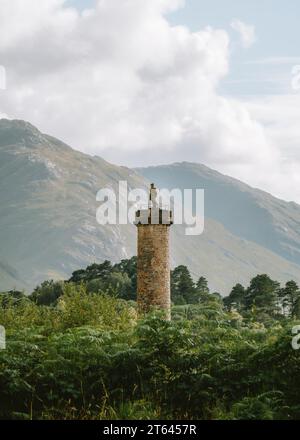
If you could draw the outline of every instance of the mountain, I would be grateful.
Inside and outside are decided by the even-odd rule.
[[[205,190],[205,216],[219,222],[230,232],[236,236],[258,244],[288,260],[300,265],[300,206],[293,202],[289,203],[278,199],[263,191],[251,187],[237,180],[210,169],[203,165],[192,163],[178,163],[172,165],[142,168],[136,170],[148,179],[155,181],[158,186],[169,189],[176,188],[182,189],[189,188],[201,188]]]
[[[248,283],[250,278],[259,273],[266,273],[281,281],[292,279],[300,282],[300,256],[299,235],[300,207],[296,204],[283,202],[269,195],[200,165],[183,163],[166,166],[134,170],[113,165],[98,157],[93,157],[74,150],[60,141],[43,133],[27,122],[1,119],[0,125],[0,291],[22,286],[29,292],[37,283],[49,278],[60,279],[69,277],[72,271],[106,259],[116,262],[123,258],[128,258],[136,253],[136,228],[132,225],[99,226],[96,221],[96,211],[99,206],[95,196],[100,188],[109,187],[117,191],[119,180],[127,180],[129,188],[147,187],[150,180],[162,187],[206,188],[206,221],[204,234],[196,237],[185,236],[183,226],[173,226],[171,239],[172,253],[172,265],[186,264],[195,278],[201,275],[208,277],[211,288],[225,294],[237,282]]]
[[[18,290],[18,289],[22,290],[27,288],[28,287],[26,283],[22,280],[16,270],[6,263],[8,262],[0,261],[0,274],[1,288],[0,290],[6,291],[11,290]]]
[[[92,157],[73,150],[58,140],[43,134],[30,124],[22,121],[14,121],[0,120],[0,259],[5,259],[18,272],[24,283],[32,287],[44,279],[68,277],[73,270],[85,266],[91,262],[105,259],[116,260],[130,256],[135,252],[134,227],[99,226],[96,222],[96,210],[99,205],[96,201],[96,192],[103,187],[117,188],[119,180],[127,180],[131,186],[141,186],[144,182],[135,172],[125,168],[112,165],[97,157]],[[0,282],[0,289],[4,288]]]

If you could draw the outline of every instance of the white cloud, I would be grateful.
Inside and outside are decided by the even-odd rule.
[[[290,200],[295,200],[300,202],[300,150],[299,146],[300,134],[299,120],[300,94],[293,94],[289,95],[284,95],[255,98],[245,104],[249,112],[264,128],[265,135],[273,145],[272,152],[273,156],[270,156],[269,168],[272,169],[269,181],[265,183],[269,191],[274,193],[280,197]]]
[[[239,33],[243,47],[245,48],[249,48],[250,47],[255,43],[256,39],[255,31],[255,27],[247,24],[238,19],[234,19],[231,23],[231,25],[232,29],[233,29]]]
[[[245,64],[252,65],[275,66],[282,65],[299,64],[300,62],[300,58],[298,57],[267,57],[269,58],[265,58],[249,61]]]
[[[282,166],[282,141],[286,130],[291,130],[291,125],[278,125],[281,136],[277,136],[265,127],[264,117],[271,109],[233,99],[223,97],[218,94],[218,86],[229,70],[230,41],[227,32],[208,27],[198,32],[192,32],[183,26],[170,26],[165,14],[183,5],[182,0],[98,0],[97,7],[81,14],[77,10],[64,7],[64,0],[26,0],[26,8],[24,0],[0,0],[0,63],[6,66],[8,89],[0,93],[0,114],[28,120],[43,130],[86,152],[101,155],[114,162],[130,165],[142,165],[183,160],[203,162],[258,186],[271,190],[289,199],[293,198],[290,185],[282,177],[289,165]],[[292,169],[296,183],[300,159]],[[281,179],[282,187],[278,190],[277,177]],[[293,127],[297,136],[297,122]]]

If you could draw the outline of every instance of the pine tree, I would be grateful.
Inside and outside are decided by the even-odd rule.
[[[208,282],[206,278],[202,276],[201,276],[198,281],[196,287],[195,298],[195,302],[205,303],[205,302],[209,301],[210,297],[210,291],[208,286]]]
[[[272,280],[268,275],[264,274],[262,275],[258,275],[250,281],[250,285],[246,292],[245,299],[245,309],[248,311],[255,311],[258,313],[263,313],[270,316],[274,316],[278,310],[278,301],[280,285],[277,281]]]
[[[246,292],[244,287],[240,284],[236,284],[233,288],[229,296],[225,298],[224,299],[224,303],[225,307],[229,310],[235,309],[239,312],[241,312],[244,306],[245,302],[245,296]]]
[[[175,304],[182,303],[182,298],[186,304],[190,304],[195,303],[195,295],[196,291],[194,282],[187,267],[182,265],[175,268],[171,273],[171,295],[172,299]]]
[[[281,304],[286,315],[292,318],[296,318],[296,319],[300,318],[300,292],[299,287],[296,282],[292,280],[292,281],[287,282],[284,288],[280,289]]]

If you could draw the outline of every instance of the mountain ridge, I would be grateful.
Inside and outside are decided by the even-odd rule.
[[[300,264],[300,206],[294,202],[287,202],[277,198],[264,191],[255,189],[242,182],[201,165],[186,162],[181,164],[177,163],[169,165],[155,166],[137,169],[143,176],[156,182],[160,187],[173,188],[205,188],[205,212],[207,216],[220,222],[228,228],[230,232],[242,238],[247,239],[263,246],[296,264]],[[249,212],[249,216],[245,216],[245,209]]]
[[[269,192],[258,187],[253,186],[235,177],[233,177],[227,174],[222,173],[216,169],[208,166],[200,162],[181,161],[172,162],[167,164],[152,165],[141,167],[137,167],[131,168],[139,172],[143,172],[143,170],[148,170],[160,168],[166,168],[180,166],[195,166],[214,174],[220,176],[221,178],[230,180],[235,182],[246,188],[270,197],[278,201],[290,204],[295,205],[300,209],[300,204],[292,200],[286,200],[276,196],[270,192]]]

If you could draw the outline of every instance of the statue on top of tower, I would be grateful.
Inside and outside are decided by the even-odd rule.
[[[150,187],[150,198],[149,196],[150,202],[150,207],[157,208],[159,206],[158,201],[158,193],[157,188],[156,188],[154,183],[152,183]]]

